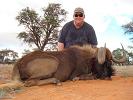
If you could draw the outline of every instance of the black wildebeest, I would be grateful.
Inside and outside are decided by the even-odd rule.
[[[62,51],[35,51],[28,54],[24,56],[19,60],[18,60],[13,69],[13,78],[15,85],[16,85],[21,82],[23,84],[23,82],[25,86],[42,85],[44,84],[53,83],[59,84],[60,82],[76,78],[83,79],[102,78],[111,77],[113,72],[112,66],[111,65],[111,61],[117,61],[119,60],[114,60],[110,51],[106,48],[92,48],[92,47],[88,45],[84,45],[83,47],[77,46],[73,46],[69,48]],[[123,56],[123,58],[118,61],[120,62],[124,61],[124,59],[125,59]],[[90,74],[91,72],[92,74],[92,75]],[[14,83],[10,84],[13,85],[13,84]]]

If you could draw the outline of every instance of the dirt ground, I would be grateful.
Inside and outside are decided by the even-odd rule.
[[[53,84],[46,85],[42,86],[35,86],[21,89],[21,90],[17,92],[7,96],[7,98],[1,98],[0,99],[1,100],[133,100],[133,66],[117,66],[115,67],[116,71],[116,75],[112,77],[112,80],[82,80],[73,82],[71,81],[64,82],[63,81],[62,86],[57,86]],[[0,69],[0,79],[5,79],[7,80],[11,78],[12,66],[1,66]],[[1,91],[0,96],[1,97],[2,97],[3,93]],[[2,84],[1,81],[0,83]]]
[[[72,82],[72,81],[63,82],[62,86],[57,86],[52,84],[43,86],[36,86],[28,88],[24,88],[20,93],[15,94],[13,98],[11,99],[6,99],[9,100],[133,100],[133,77],[126,77],[114,76],[112,80],[85,80]]]

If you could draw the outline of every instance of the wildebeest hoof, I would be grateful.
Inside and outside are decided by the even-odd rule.
[[[75,77],[71,80],[73,81],[77,81],[81,78],[78,77]]]
[[[25,81],[24,86],[28,87],[33,86],[34,86],[38,83],[37,82],[33,80],[28,80],[30,81]]]
[[[54,80],[52,80],[54,84],[58,85],[58,86],[62,85],[60,81],[61,80],[59,80],[55,78],[52,79]]]
[[[62,84],[63,83],[59,82],[55,84],[58,86],[61,86]]]
[[[106,77],[105,80],[112,80],[112,78],[110,77]]]

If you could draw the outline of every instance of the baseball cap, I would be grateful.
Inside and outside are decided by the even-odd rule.
[[[83,8],[79,7],[77,7],[76,9],[75,7],[74,13],[79,13],[77,12],[82,13],[84,14],[84,12]]]

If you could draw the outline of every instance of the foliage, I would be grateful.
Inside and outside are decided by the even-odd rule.
[[[133,52],[129,52],[128,54],[133,60]]]
[[[1,50],[0,53],[0,63],[10,63],[15,62],[18,57],[18,53],[12,50],[8,49],[3,49],[5,50]]]
[[[133,21],[130,22],[124,25],[122,25],[122,27],[125,31],[125,34],[133,35]],[[133,37],[132,37],[130,39],[133,43]]]
[[[127,59],[126,62],[126,64],[133,64],[133,53],[131,52],[129,52],[125,50]],[[113,54],[115,58],[119,59],[123,56],[122,53],[122,49],[118,48],[111,53]]]
[[[51,45],[55,50],[55,48],[57,43],[58,33],[59,32],[58,30],[60,26],[60,25],[65,19],[67,12],[63,9],[61,8],[61,4],[50,3],[47,8],[43,8],[43,16],[39,16],[39,14],[34,10],[27,7],[21,10],[19,14],[16,18],[16,19],[19,23],[19,25],[23,25],[25,27],[25,31],[21,32],[18,34],[18,38],[23,40],[23,42],[30,44],[28,45],[32,45],[34,44],[40,50],[44,50],[47,44],[48,45],[47,47]]]
[[[122,53],[122,49],[118,48],[111,53],[113,54],[115,58],[119,59],[123,56]],[[126,52],[127,52],[127,51],[126,50]]]

